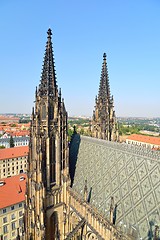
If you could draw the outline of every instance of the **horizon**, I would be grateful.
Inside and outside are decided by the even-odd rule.
[[[156,118],[160,117],[160,96],[159,92],[160,86],[160,72],[159,68],[160,62],[160,34],[159,30],[160,14],[159,16],[160,4],[158,1],[140,1],[129,2],[126,0],[122,0],[121,3],[117,0],[113,4],[108,0],[102,0],[99,4],[95,1],[67,2],[63,0],[54,2],[47,0],[48,5],[41,0],[22,2],[17,0],[16,3],[4,1],[0,3],[1,9],[0,23],[2,38],[0,39],[1,89],[0,99],[1,105],[0,112],[18,112],[31,114],[34,103],[35,87],[39,85],[42,65],[47,37],[47,31],[50,26],[53,34],[52,39],[58,87],[62,89],[62,95],[65,101],[65,105],[69,116],[80,115],[91,116],[94,109],[95,101],[95,97],[98,93],[103,57],[103,53],[106,52],[111,93],[114,97],[114,103],[116,116],[125,117],[139,117]]]
[[[139,116],[118,116],[115,118],[119,119],[117,118],[128,118],[132,119],[130,118],[135,119],[133,118],[140,119],[155,119],[159,118],[158,119],[160,118],[159,116],[155,117],[147,117],[143,116],[145,117]],[[11,113],[7,112],[9,113],[0,113],[0,116],[5,115],[5,116],[7,115],[11,116],[9,115],[30,115],[31,117],[31,113]],[[82,115],[72,115],[68,116],[68,118],[92,118],[92,116]]]

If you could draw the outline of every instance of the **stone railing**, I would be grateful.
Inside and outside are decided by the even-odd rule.
[[[84,200],[74,191],[70,188],[67,189],[67,190],[69,194],[69,201],[70,206],[77,214],[82,219],[84,218],[86,221],[86,223],[91,230],[97,235],[101,236],[101,239],[118,240],[128,240],[135,239],[131,236],[127,236],[117,229],[115,225],[114,225],[106,219],[98,212],[96,208],[92,206]]]
[[[79,222],[78,223],[72,231],[72,232],[69,233],[65,239],[66,240],[70,240],[73,236],[74,238],[74,236],[81,227],[85,224],[85,220],[83,219]]]

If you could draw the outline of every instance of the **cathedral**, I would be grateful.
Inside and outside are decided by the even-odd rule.
[[[61,91],[58,87],[56,77],[52,44],[52,34],[51,29],[48,29],[47,36],[47,40],[40,83],[35,92],[35,106],[32,112],[28,165],[25,214],[24,225],[24,238],[27,240],[56,240],[72,239],[76,240],[81,239],[90,240],[96,239],[109,240],[152,239],[158,239],[158,235],[160,219],[159,210],[160,212],[160,154],[147,149],[143,149],[139,147],[121,144],[119,143],[118,128],[114,107],[113,97],[110,93],[109,79],[107,67],[106,54],[103,55],[103,60],[98,97],[96,97],[90,132],[91,137],[81,136],[74,131],[70,144],[68,141],[68,134],[67,113]]]

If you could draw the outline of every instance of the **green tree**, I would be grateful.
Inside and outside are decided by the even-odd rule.
[[[80,135],[84,135],[84,130],[85,129],[81,128],[80,133]]]
[[[15,146],[14,141],[12,135],[10,138],[10,148],[14,147]]]
[[[68,140],[70,143],[72,135],[73,134],[73,130],[72,129],[68,129]]]
[[[0,145],[0,149],[4,149],[5,147],[3,144],[1,147]]]
[[[16,127],[18,125],[14,124],[11,124],[11,127]]]

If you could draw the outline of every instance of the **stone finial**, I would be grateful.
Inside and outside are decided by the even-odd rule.
[[[84,193],[84,198],[86,202],[87,200],[88,191],[87,186],[87,180],[85,180]]]
[[[48,36],[48,38],[51,38],[52,32],[50,28],[49,28],[47,32]]]
[[[61,88],[59,88],[59,97],[61,97]]]
[[[74,134],[78,133],[76,131],[76,126],[74,124],[73,129],[73,134]]]
[[[103,55],[103,60],[106,61],[106,57],[107,57],[105,52]]]
[[[113,218],[114,204],[114,200],[113,196],[111,196],[111,200],[110,209],[110,222],[113,223]]]

